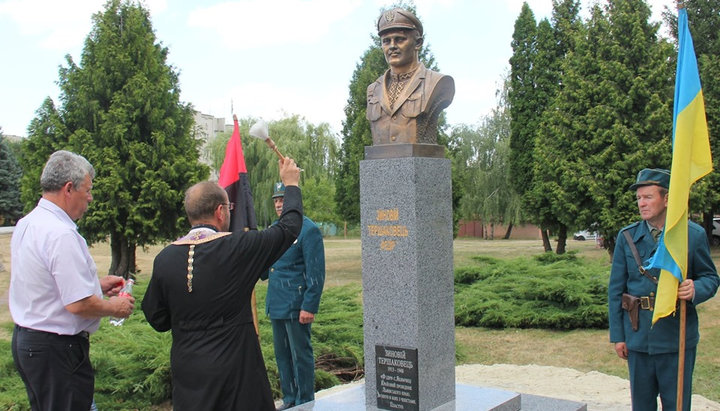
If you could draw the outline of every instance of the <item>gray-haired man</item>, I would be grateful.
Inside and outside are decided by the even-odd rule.
[[[57,151],[51,155],[41,175],[42,197],[33,211],[19,221],[15,228],[11,241],[11,280],[9,292],[9,308],[15,324],[12,340],[12,352],[16,367],[26,387],[32,410],[89,410],[93,399],[94,375],[89,358],[89,334],[97,330],[102,316],[128,317],[134,307],[134,298],[117,297],[123,282],[121,277],[107,276],[99,281],[95,264],[89,253],[85,239],[80,235],[74,222],[86,212],[92,199],[91,188],[95,172],[91,164],[83,157],[67,151]],[[103,294],[113,297],[103,300]]]

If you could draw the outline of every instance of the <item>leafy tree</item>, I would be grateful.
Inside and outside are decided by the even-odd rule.
[[[303,189],[304,210],[309,217],[318,222],[340,222],[335,213],[334,195],[335,173],[339,160],[338,140],[333,136],[327,123],[316,125],[307,122],[304,118],[297,115],[291,115],[277,121],[273,121],[268,124],[270,135],[282,154],[293,158],[303,170],[300,183]],[[276,154],[268,148],[265,142],[249,136],[249,129],[257,120],[253,118],[240,118],[238,122],[248,174],[248,178],[253,195],[254,208],[259,227],[267,226],[277,218],[271,197],[275,182],[279,181],[278,167]],[[224,159],[226,146],[231,133],[220,133],[206,143],[205,152],[211,160],[211,167],[217,176]]]
[[[43,148],[42,162],[35,156],[28,160],[30,174],[39,172],[47,158],[46,153],[58,148],[66,148],[84,155],[96,168],[93,191],[94,199],[85,217],[78,221],[79,229],[90,242],[110,240],[112,255],[110,273],[126,277],[135,271],[135,251],[137,246],[143,246],[174,238],[188,227],[181,207],[184,191],[190,185],[207,177],[208,168],[198,162],[200,141],[192,135],[193,125],[192,106],[181,102],[178,76],[172,67],[166,64],[168,50],[156,41],[148,11],[142,6],[126,0],[109,0],[102,11],[93,16],[93,28],[85,42],[79,66],[67,55],[67,67],[62,67],[59,72],[62,107],[55,114],[47,100],[31,127],[28,150],[50,139],[53,143]]]
[[[477,130],[462,126],[454,129],[453,133],[459,140],[463,151],[454,157],[464,159],[467,172],[465,185],[467,187],[460,203],[460,214],[464,219],[475,220],[479,219],[495,228],[495,224],[508,224],[508,229],[504,237],[509,238],[513,224],[521,222],[521,198],[515,191],[511,182],[508,168],[510,132],[510,115],[507,100],[508,81],[506,79],[501,90],[497,90],[498,104],[491,114],[484,118]],[[489,237],[494,238],[494,230]]]
[[[20,201],[20,194],[19,185],[22,172],[18,163],[14,155],[2,133],[2,129],[0,129],[0,224],[8,220],[12,221],[16,220],[22,216],[22,205]]]
[[[594,6],[586,31],[579,32],[572,58],[565,59],[563,66],[562,86],[552,108],[546,112],[540,127],[535,148],[537,175],[541,175],[553,215],[567,227],[596,228],[606,240],[604,244],[612,252],[616,235],[624,225],[637,219],[637,211],[628,188],[634,181],[637,171],[644,167],[668,167],[670,154],[669,139],[671,123],[670,106],[672,91],[670,62],[671,46],[657,37],[658,24],[648,24],[650,9],[644,1],[610,0],[604,9]]]

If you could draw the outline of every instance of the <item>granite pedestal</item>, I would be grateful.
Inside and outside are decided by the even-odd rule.
[[[443,404],[432,411],[576,411],[587,411],[587,404],[579,402],[534,395],[515,393],[515,392],[465,384],[456,384],[456,400]],[[292,411],[379,411],[377,407],[364,405],[364,384],[353,385],[308,403],[291,408]]]
[[[451,174],[450,161],[444,158],[420,157],[380,158],[360,161],[360,190],[362,238],[362,270],[364,325],[365,385],[365,403],[369,409],[432,410],[455,399],[455,349],[453,288]],[[409,147],[408,154],[413,155],[415,148]]]

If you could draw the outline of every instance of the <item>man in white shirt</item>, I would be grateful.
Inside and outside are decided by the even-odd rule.
[[[11,241],[11,280],[9,292],[9,308],[15,324],[12,341],[12,352],[16,367],[26,387],[32,410],[89,410],[93,399],[94,376],[89,357],[89,334],[97,330],[103,316],[128,317],[133,309],[135,299],[116,296],[123,284],[122,277],[108,275],[99,281],[95,264],[90,254],[85,240],[78,232],[74,221],[83,216],[92,200],[92,180],[95,174],[93,167],[84,157],[67,151],[57,151],[51,155],[41,175],[42,197],[35,209],[17,223]],[[103,293],[111,298],[103,300]]]

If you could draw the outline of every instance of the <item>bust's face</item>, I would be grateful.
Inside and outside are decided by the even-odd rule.
[[[390,66],[393,73],[399,74],[411,71],[416,65],[418,60],[417,56],[422,43],[417,41],[414,31],[406,30],[391,30],[382,34],[381,39],[381,44],[386,61]]]

